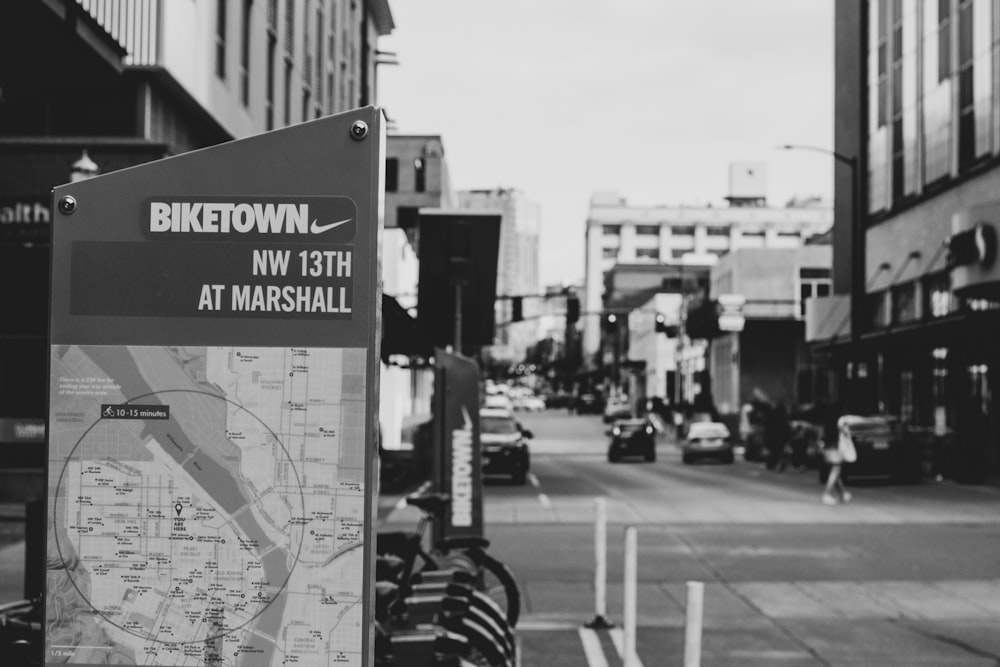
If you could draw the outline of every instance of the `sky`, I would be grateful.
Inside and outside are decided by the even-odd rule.
[[[378,67],[378,101],[400,134],[440,134],[454,189],[516,188],[541,208],[540,272],[543,285],[582,282],[586,218],[592,193],[612,190],[635,206],[725,204],[729,165],[743,160],[766,163],[768,202],[780,206],[793,196],[817,195],[832,200],[834,159],[814,151],[778,151],[785,144],[833,147],[833,0],[437,0],[389,0],[396,28],[378,41],[379,50],[395,52],[399,65]]]

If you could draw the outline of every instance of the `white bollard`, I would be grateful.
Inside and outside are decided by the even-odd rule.
[[[595,560],[594,581],[595,601],[595,617],[591,620],[583,625],[592,629],[610,628],[613,624],[606,618],[607,612],[607,522],[606,499],[602,497],[595,497],[595,506],[594,546]]]
[[[637,528],[633,526],[628,526],[625,532],[625,554],[623,592],[624,646],[622,655],[624,667],[633,667],[638,664],[636,652],[637,580]]]
[[[700,667],[702,637],[703,615],[704,587],[703,582],[689,581],[687,585],[687,595],[684,658],[684,667]]]
[[[595,578],[594,582],[595,592],[595,620],[607,618],[607,595],[606,588],[607,566],[607,541],[606,536],[607,526],[606,499],[598,496],[595,500]]]

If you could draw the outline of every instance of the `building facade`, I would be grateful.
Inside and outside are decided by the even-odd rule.
[[[162,0],[14,0],[0,3],[0,68],[3,92],[0,108],[0,301],[6,315],[0,319],[0,458],[0,496],[22,498],[39,493],[45,436],[38,438],[38,424],[45,424],[49,253],[50,189],[76,177],[108,172],[375,103],[378,37],[394,29],[388,0],[196,0],[177,2]]]
[[[512,320],[512,300],[500,298],[497,303],[497,322],[503,324],[497,328],[496,342],[490,350],[494,358],[516,362],[523,360],[525,353],[539,340],[541,305],[543,293],[540,282],[539,245],[541,218],[540,206],[519,190],[506,188],[461,190],[457,194],[458,209],[467,210],[493,210],[502,213],[497,271],[497,293],[498,297],[527,296],[522,301],[523,321],[509,324]]]
[[[402,479],[413,472],[413,467],[420,465],[413,440],[404,437],[410,426],[430,419],[433,384],[433,370],[421,356],[421,341],[415,341],[415,324],[411,321],[418,303],[419,264],[418,245],[419,209],[448,209],[454,207],[455,195],[450,182],[442,137],[435,135],[403,135],[389,134],[386,144],[386,182],[382,274],[384,301],[390,299],[398,305],[392,309],[397,319],[390,321],[390,313],[384,313],[385,327],[397,326],[407,337],[383,339],[383,364],[380,382],[380,422],[382,429],[383,470],[387,480]]]
[[[731,179],[740,189],[740,196],[731,196],[729,206],[630,206],[625,198],[613,193],[597,193],[591,199],[586,228],[586,250],[582,324],[584,359],[591,359],[601,346],[600,314],[607,301],[603,288],[605,273],[618,263],[677,264],[683,262],[709,264],[732,249],[762,247],[788,248],[800,246],[809,238],[827,232],[832,223],[832,210],[822,205],[798,205],[791,207],[767,207],[760,181],[752,189],[739,179]]]
[[[835,151],[855,160],[859,174],[856,194],[848,169],[839,168],[836,184],[834,244],[834,284],[840,302],[849,294],[849,337],[818,324],[841,304],[836,298],[815,308],[814,344],[829,351],[839,362],[844,408],[863,413],[883,412],[897,417],[926,444],[937,473],[973,482],[1000,474],[1000,409],[996,389],[1000,352],[995,342],[1000,329],[1000,277],[995,261],[995,229],[1000,220],[1000,87],[997,83],[1000,31],[998,7],[988,0],[952,0],[909,2],[872,1],[836,3],[836,76]],[[963,238],[972,238],[972,254],[961,251]],[[856,195],[860,205],[856,214],[851,203]]]
[[[710,340],[707,355],[713,402],[723,419],[736,426],[741,406],[755,399],[764,399],[774,405],[784,405],[790,412],[801,406],[830,400],[832,391],[825,371],[812,359],[805,340],[805,305],[810,298],[830,296],[832,289],[831,267],[832,248],[828,245],[808,245],[797,248],[765,248],[736,250],[723,257],[711,270],[711,296],[716,299],[723,295],[739,295],[745,300],[742,310],[744,325],[741,331],[724,332]]]

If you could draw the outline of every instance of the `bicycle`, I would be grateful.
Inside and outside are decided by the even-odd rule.
[[[13,667],[36,667],[41,665],[40,660],[42,639],[41,599],[17,601],[0,605],[0,649],[5,657],[4,664]]]
[[[438,665],[425,659],[428,652],[460,658],[477,667],[513,667],[516,663],[516,643],[512,632],[499,608],[490,599],[467,583],[446,580],[444,575],[451,573],[457,581],[464,572],[457,570],[439,570],[434,573],[440,581],[414,584],[403,588],[392,580],[377,579],[375,615],[376,626],[375,645],[379,665]],[[449,651],[438,648],[431,652],[428,646],[443,635],[458,639],[462,642],[446,642]],[[401,568],[380,566],[384,557],[378,557],[376,573],[396,572]]]
[[[415,531],[378,532],[376,551],[379,555],[394,554],[403,560],[403,587],[408,586],[417,572],[424,573],[451,568],[470,572],[475,589],[485,593],[502,610],[507,624],[512,628],[516,627],[520,612],[520,592],[513,574],[507,566],[486,552],[490,544],[488,539],[476,536],[465,536],[445,538],[437,541],[429,553],[424,547],[425,536],[429,522],[443,519],[450,503],[450,495],[440,493],[406,496],[406,503],[419,509],[422,513]]]

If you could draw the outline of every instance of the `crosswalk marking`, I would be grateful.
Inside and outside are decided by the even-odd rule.
[[[625,660],[624,651],[624,632],[622,628],[612,628],[608,631],[619,657],[624,661]],[[641,660],[635,655],[633,662],[626,667],[643,667]]]
[[[578,631],[587,661],[589,667],[608,667],[609,663],[605,657],[598,632],[592,628],[580,627]],[[620,628],[610,628],[608,632],[619,658],[624,662],[624,631]],[[636,655],[632,663],[628,663],[628,667],[644,667],[641,661]]]
[[[606,659],[598,636],[595,630],[583,627],[580,627],[578,631],[584,650],[588,665],[588,667],[608,667],[608,663]]]

